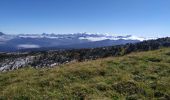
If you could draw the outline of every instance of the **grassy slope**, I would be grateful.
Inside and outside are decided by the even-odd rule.
[[[38,70],[30,68],[17,70],[15,71],[4,73],[0,73],[0,99],[45,99],[79,99],[83,98],[88,99],[116,99],[114,100],[121,99],[135,99],[139,98],[144,99],[157,99],[159,98],[165,100],[169,98],[170,94],[170,48],[165,48],[158,50],[154,51],[134,53],[121,57],[113,57],[91,61],[82,62],[78,63],[74,63],[63,65],[59,68],[60,67],[49,69],[38,69]]]

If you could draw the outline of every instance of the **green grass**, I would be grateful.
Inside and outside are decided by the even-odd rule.
[[[125,100],[123,99],[131,100],[135,100],[139,99],[143,100],[166,100],[170,99],[170,48],[164,48],[159,50],[144,52],[132,53],[128,55],[120,57],[111,57],[103,59],[93,60],[95,61],[78,62],[62,65],[59,67],[48,69],[37,69],[29,68],[21,69],[10,72],[0,73],[0,100],[12,99],[17,100],[26,100],[57,99],[62,100],[60,99],[73,100],[89,99],[110,100]]]

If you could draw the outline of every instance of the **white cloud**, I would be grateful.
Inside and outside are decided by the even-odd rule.
[[[103,37],[81,37],[78,39],[83,40],[96,41],[100,41],[108,39],[109,38]]]
[[[134,36],[120,36],[122,37],[116,36],[102,36],[100,37],[81,37],[78,39],[83,40],[96,41],[100,41],[108,39],[111,40],[121,40],[119,39],[128,40],[137,40],[141,41],[153,39],[157,39],[155,38],[145,38]]]
[[[16,47],[21,48],[28,48],[26,49],[31,48],[40,48],[40,46],[39,45],[31,44],[21,44]]]

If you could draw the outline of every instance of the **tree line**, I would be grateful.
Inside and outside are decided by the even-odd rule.
[[[162,38],[155,40],[150,40],[137,43],[130,43],[123,45],[112,46],[106,47],[95,48],[87,49],[74,49],[70,50],[52,51],[43,51],[40,53],[38,53],[42,55],[36,60],[35,60],[33,65],[37,65],[37,64],[41,66],[45,65],[45,63],[47,64],[57,62],[59,64],[60,64],[68,62],[75,60],[77,61],[92,60],[99,58],[101,58],[113,56],[120,56],[128,54],[132,52],[143,51],[155,50],[164,47],[170,47],[170,38],[168,37],[166,38]],[[36,51],[35,55],[37,53]]]

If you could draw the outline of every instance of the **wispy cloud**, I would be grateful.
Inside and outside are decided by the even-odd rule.
[[[39,45],[31,44],[21,44],[16,47],[21,48],[40,48],[40,46]]]

